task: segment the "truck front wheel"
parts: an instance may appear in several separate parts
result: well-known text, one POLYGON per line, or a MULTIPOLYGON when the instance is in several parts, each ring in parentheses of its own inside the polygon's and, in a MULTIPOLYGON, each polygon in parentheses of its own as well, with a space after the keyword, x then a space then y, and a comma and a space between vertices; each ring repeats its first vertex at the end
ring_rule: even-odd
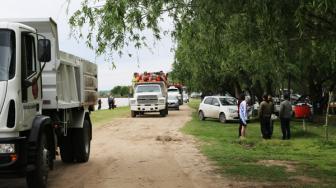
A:
POLYGON ((165 117, 167 114, 165 108, 164 110, 160 110, 160 115, 161 117, 165 117))
POLYGON ((76 161, 82 163, 86 162, 89 160, 90 152, 90 143, 91 141, 90 136, 91 128, 90 124, 88 120, 84 120, 83 127, 84 128, 76 129, 74 131, 74 141, 75 157, 76 161))
POLYGON ((136 117, 136 112, 132 110, 131 113, 131 117, 136 117))
POLYGON ((46 133, 42 132, 39 141, 37 148, 36 158, 35 159, 35 169, 32 171, 27 173, 27 177, 26 178, 28 187, 31 188, 43 188, 47 187, 47 183, 49 168, 49 153, 47 140, 46 133))

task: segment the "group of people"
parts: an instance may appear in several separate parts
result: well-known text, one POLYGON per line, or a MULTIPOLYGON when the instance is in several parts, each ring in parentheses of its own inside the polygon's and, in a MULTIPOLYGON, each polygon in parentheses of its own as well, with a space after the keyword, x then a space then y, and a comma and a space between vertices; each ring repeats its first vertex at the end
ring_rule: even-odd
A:
MULTIPOLYGON (((264 139, 271 139, 273 132, 273 125, 272 114, 274 114, 274 104, 272 100, 272 95, 263 95, 263 100, 260 104, 258 115, 260 122, 261 134, 264 139)), ((283 135, 282 140, 290 139, 291 136, 290 131, 290 122, 292 114, 292 107, 290 101, 290 94, 284 94, 284 100, 280 104, 279 116, 281 125, 281 130, 283 135)), ((246 134, 247 123, 248 117, 248 106, 249 98, 245 97, 245 94, 241 94, 238 101, 238 105, 239 125, 238 133, 240 138, 245 138, 246 134)))
MULTIPOLYGON (((108 105, 110 110, 115 108, 116 107, 115 102, 115 101, 114 97, 110 95, 108 98, 108 105)), ((101 107, 102 103, 101 99, 98 99, 98 103, 97 101, 98 105, 98 110, 100 110, 102 106, 101 107)))
POLYGON ((168 76, 168 72, 166 75, 163 71, 157 72, 146 72, 146 71, 142 74, 140 74, 135 72, 132 79, 133 85, 138 82, 151 82, 162 81, 167 82, 168 76))

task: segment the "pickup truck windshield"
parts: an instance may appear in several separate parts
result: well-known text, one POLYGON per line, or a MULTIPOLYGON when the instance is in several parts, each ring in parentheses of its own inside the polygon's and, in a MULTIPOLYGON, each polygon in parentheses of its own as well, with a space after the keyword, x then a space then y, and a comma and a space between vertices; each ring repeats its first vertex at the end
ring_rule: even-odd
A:
POLYGON ((137 86, 136 91, 136 93, 151 92, 161 92, 160 86, 158 85, 144 85, 140 86, 137 86))
POLYGON ((12 31, 5 29, 0 29, 0 81, 6 81, 14 77, 15 71, 15 33, 12 31))

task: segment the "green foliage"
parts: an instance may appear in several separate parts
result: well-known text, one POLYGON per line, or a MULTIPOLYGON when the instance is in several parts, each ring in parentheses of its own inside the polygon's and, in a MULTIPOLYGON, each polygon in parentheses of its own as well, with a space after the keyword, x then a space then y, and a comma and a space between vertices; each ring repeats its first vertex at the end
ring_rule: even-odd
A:
MULTIPOLYGON (((309 123, 307 132, 302 132, 302 121, 291 121, 292 140, 280 141, 281 135, 280 126, 279 122, 275 122, 273 137, 271 140, 263 140, 260 135, 260 127, 259 123, 249 123, 247 129, 247 140, 238 140, 238 123, 229 123, 224 125, 217 120, 209 119, 203 121, 199 121, 195 112, 191 121, 186 124, 182 131, 195 136, 202 141, 201 150, 208 158, 214 161, 220 166, 220 170, 226 177, 228 176, 234 179, 250 181, 272 182, 272 185, 276 187, 279 182, 284 187, 292 186, 297 187, 313 186, 318 187, 322 185, 326 187, 332 186, 336 183, 335 178, 336 172, 334 156, 336 155, 336 127, 332 126, 330 131, 331 141, 327 142, 324 141, 324 128, 320 125, 309 123), (292 166, 293 170, 289 170, 284 166, 275 166, 282 162, 275 162, 269 166, 262 164, 264 160, 268 161, 273 160, 281 161, 292 166), (295 179, 298 175, 317 179, 318 183, 310 185, 310 182, 302 182, 295 179)), ((197 109, 199 101, 191 100, 190 104, 192 108, 197 109)))
POLYGON ((84 37, 91 48, 96 42, 98 46, 96 50, 98 54, 117 52, 121 55, 128 44, 140 48, 147 45, 143 30, 151 30, 156 39, 160 39, 163 33, 158 24, 164 13, 173 19, 174 29, 169 33, 176 39, 175 60, 173 67, 172 75, 174 81, 179 81, 187 85, 189 89, 206 93, 223 93, 227 91, 233 94, 245 90, 260 97, 263 92, 274 93, 281 88, 286 88, 290 85, 298 92, 312 95, 314 102, 320 101, 325 90, 333 90, 336 85, 336 47, 335 43, 336 25, 336 4, 334 0, 307 0, 284 0, 280 1, 270 0, 191 0, 187 1, 173 0, 106 0, 102 6, 89 6, 89 0, 84 0, 81 9, 74 13, 69 21, 75 36, 84 37), (81 32, 77 33, 85 24, 89 27, 88 35, 84 36, 81 32))
POLYGON ((129 93, 129 86, 116 86, 111 90, 111 94, 115 97, 127 97, 129 93))

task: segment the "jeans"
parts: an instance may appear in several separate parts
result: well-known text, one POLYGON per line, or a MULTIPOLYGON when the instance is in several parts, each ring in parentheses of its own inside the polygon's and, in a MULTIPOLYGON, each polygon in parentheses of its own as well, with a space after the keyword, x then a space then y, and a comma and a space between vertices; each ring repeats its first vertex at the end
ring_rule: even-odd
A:
POLYGON ((282 139, 290 139, 291 135, 290 134, 290 119, 288 118, 280 118, 281 124, 281 128, 283 136, 282 139))
POLYGON ((271 121, 270 117, 263 117, 261 120, 261 129, 262 137, 265 139, 271 139, 272 134, 271 127, 271 121))

